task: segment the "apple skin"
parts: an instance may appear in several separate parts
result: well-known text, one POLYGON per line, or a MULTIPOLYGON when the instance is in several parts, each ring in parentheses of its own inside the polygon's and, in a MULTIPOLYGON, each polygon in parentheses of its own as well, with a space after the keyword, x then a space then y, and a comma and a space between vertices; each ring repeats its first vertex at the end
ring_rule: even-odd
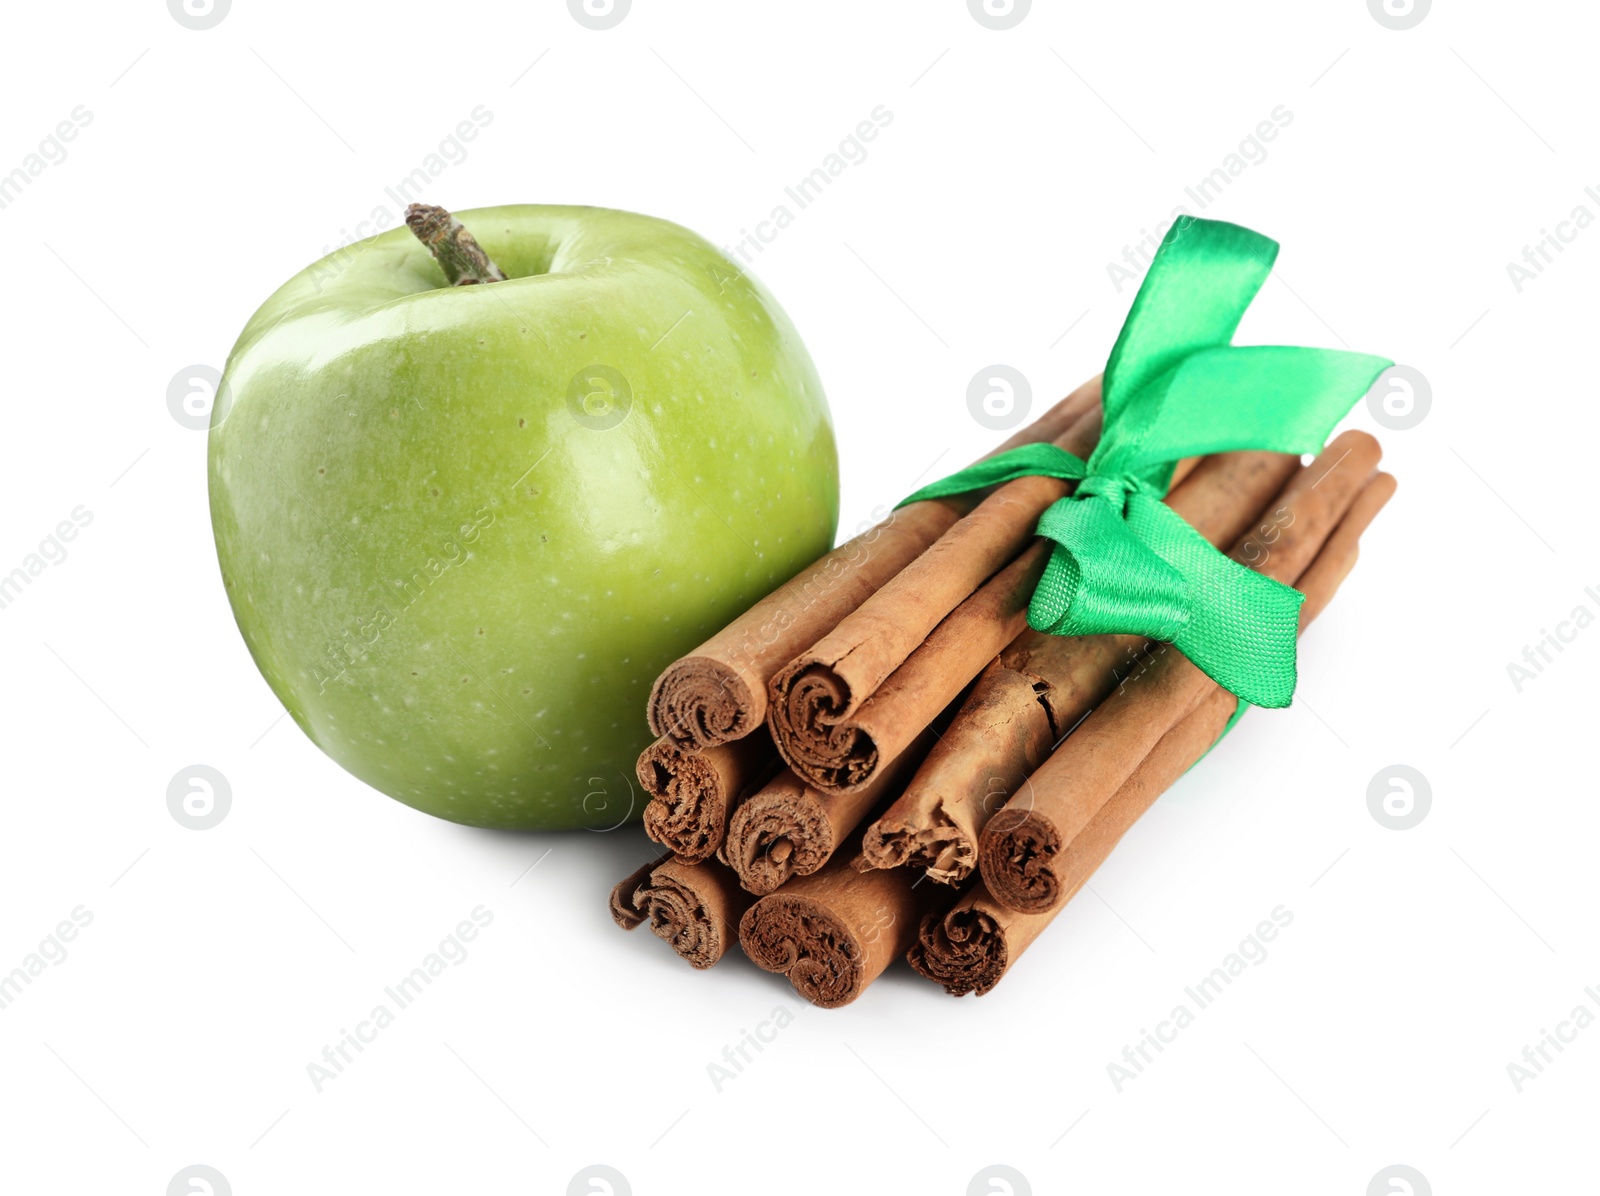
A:
POLYGON ((213 413, 208 459, 211 511, 222 576, 241 633, 264 678, 311 741, 356 776, 404 804, 462 824, 516 829, 608 828, 643 813, 633 761, 650 739, 644 715, 649 686, 658 672, 832 546, 838 511, 837 453, 823 388, 796 331, 770 294, 701 237, 667 221, 601 208, 518 205, 456 213, 510 278, 496 284, 449 287, 429 253, 403 226, 341 250, 289 280, 253 316, 230 355, 213 413))

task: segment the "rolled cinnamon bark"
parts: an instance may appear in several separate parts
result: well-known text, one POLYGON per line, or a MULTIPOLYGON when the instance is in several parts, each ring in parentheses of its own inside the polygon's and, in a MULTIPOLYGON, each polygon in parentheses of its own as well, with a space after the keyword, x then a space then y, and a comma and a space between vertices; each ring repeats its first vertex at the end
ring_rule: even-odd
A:
POLYGON ((650 873, 658 866, 673 859, 672 854, 668 853, 645 863, 614 886, 609 898, 608 907, 611 915, 618 926, 625 930, 634 930, 646 920, 647 913, 635 906, 632 899, 635 892, 647 885, 650 873))
POLYGON ((709 858, 721 845, 731 807, 738 796, 776 762, 769 736, 763 733, 701 751, 663 736, 643 751, 635 768, 642 786, 651 798, 642 815, 646 833, 688 864, 709 858))
MULTIPOLYGON (((926 914, 906 958, 914 970, 957 996, 988 993, 1063 907, 1039 913, 1022 913, 997 902, 980 880, 946 912, 926 914)), ((1068 899, 1082 888, 1140 816, 1215 743, 1235 709, 1236 698, 1218 686, 1158 742, 1154 749, 1057 858, 1056 871, 1068 899)), ((1393 477, 1379 473, 1365 486, 1342 522, 1297 582, 1306 596, 1300 616, 1301 633, 1325 607, 1355 563, 1360 535, 1396 489, 1393 477)))
POLYGON ((725 954, 736 937, 738 922, 754 899, 740 888, 732 872, 715 861, 689 865, 668 855, 643 866, 614 887, 610 899, 611 914, 619 926, 630 931, 648 920, 653 933, 693 966, 702 969, 712 966, 725 954))
POLYGON ((1319 614, 1355 565, 1359 555, 1359 539, 1376 516, 1393 496, 1397 488, 1396 478, 1380 471, 1366 485, 1312 564, 1301 576, 1296 585, 1307 596, 1301 610, 1301 631, 1319 614))
MULTIPOLYGON (((819 640, 939 538, 979 500, 969 495, 914 503, 893 512, 884 521, 819 559, 688 655, 671 664, 655 682, 648 700, 647 715, 652 732, 706 747, 742 738, 761 726, 767 714, 768 682, 777 670, 819 640)), ((1038 441, 1056 441, 1100 403, 1100 377, 1095 377, 993 451, 997 452, 1038 441)))
MULTIPOLYGON (((1070 482, 1032 475, 1002 484, 827 634, 775 673, 769 685, 767 719, 780 754, 802 779, 821 788, 849 789, 867 778, 850 754, 851 736, 835 734, 945 618, 986 581, 1013 561, 1033 537, 1038 517, 1050 504, 1070 492, 1070 482)), ((1101 412, 1096 406, 1054 443, 1079 456, 1087 456, 1098 439, 1101 412)))
MULTIPOLYGON (((1183 736, 1170 731, 1161 743, 1168 745, 1153 752, 1135 773, 1148 772, 1139 785, 1131 778, 1066 847, 1055 864, 1055 874, 1070 896, 1082 886, 1156 797, 1213 744, 1237 708, 1237 697, 1213 683, 1184 722, 1195 721, 1183 736)), ((1359 538, 1396 490, 1395 478, 1380 471, 1365 484, 1338 525, 1294 583, 1306 595, 1299 614, 1300 635, 1323 612, 1354 565, 1359 549, 1359 538)))
POLYGON ((830 1009, 850 1003, 897 957, 903 955, 914 939, 919 922, 936 897, 936 886, 915 884, 916 878, 903 870, 856 873, 847 854, 839 852, 820 872, 791 881, 778 891, 756 901, 741 918, 738 937, 746 953, 761 968, 786 975, 802 998, 830 1009))
POLYGON ((935 738, 931 727, 892 765, 879 770, 872 782, 847 795, 826 795, 800 780, 791 769, 783 769, 773 780, 741 801, 730 819, 719 858, 733 868, 745 890, 763 896, 774 891, 792 876, 807 876, 821 869, 860 823, 901 785, 935 738))
POLYGON ((881 770, 894 762, 906 747, 959 694, 993 656, 1025 628, 1029 599, 1049 558, 1051 544, 1038 540, 953 610, 891 676, 851 715, 826 727, 827 741, 834 762, 826 766, 814 758, 792 768, 807 782, 830 794, 847 795, 871 784, 881 770))
MULTIPOLYGON (((994 899, 1023 913, 1056 909, 1067 896, 1055 869, 1055 859, 1159 742, 1216 684, 1174 648, 1154 654, 1136 679, 1098 706, 1036 772, 1023 793, 1013 797, 985 826, 979 842, 979 868, 994 899)), ((1236 545, 1233 555, 1277 580, 1292 582, 1309 566, 1373 473, 1382 450, 1367 433, 1351 431, 1339 436, 1312 465, 1296 474, 1271 507, 1282 512, 1275 523, 1276 538, 1266 547, 1254 533, 1236 545)))
MULTIPOLYGON (((908 864, 925 869, 930 879, 949 884, 962 884, 976 864, 978 834, 993 813, 1018 792, 1055 743, 1143 661, 1148 641, 1138 636, 1065 637, 1024 630, 985 669, 950 726, 900 798, 865 832, 862 851, 870 866, 882 868, 908 864)), ((1209 456, 1170 493, 1168 504, 1215 546, 1230 545, 1252 527, 1263 508, 1299 466, 1292 455, 1250 451, 1209 456)))
POLYGON ((926 914, 906 958, 912 968, 956 996, 988 993, 1058 914, 1136 818, 1214 744, 1225 727, 1237 700, 1220 688, 1170 730, 1066 850, 1080 867, 1088 866, 1080 879, 1068 883, 1060 905, 1042 912, 1022 913, 996 900, 980 878, 947 912, 926 914))

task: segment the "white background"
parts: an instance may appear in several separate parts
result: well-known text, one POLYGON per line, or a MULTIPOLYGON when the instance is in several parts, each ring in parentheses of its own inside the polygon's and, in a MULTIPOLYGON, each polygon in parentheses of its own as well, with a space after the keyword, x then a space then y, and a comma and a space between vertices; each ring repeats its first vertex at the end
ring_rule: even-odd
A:
POLYGON ((12 279, 2 303, 7 396, 0 571, 9 571, 80 504, 94 520, 0 617, 7 773, 0 847, 0 972, 18 965, 77 906, 94 920, 0 1016, 0 1188, 159 1196, 187 1164, 214 1166, 238 1193, 564 1192, 586 1164, 616 1167, 634 1192, 988 1191, 980 1167, 1012 1166, 1033 1190, 1362 1193, 1385 1166, 1411 1165, 1440 1193, 1572 1190, 1592 1175, 1600 1029, 1590 1027, 1517 1093, 1506 1067, 1600 986, 1594 919, 1594 687, 1600 630, 1586 629, 1518 693, 1506 666, 1581 604, 1600 615, 1593 523, 1594 319, 1600 232, 1585 230, 1519 294, 1506 267, 1582 203, 1597 216, 1591 5, 1444 2, 1410 31, 1386 29, 1360 0, 1293 3, 1044 3, 1008 32, 985 29, 958 0, 864 4, 640 1, 613 30, 585 29, 558 0, 441 5, 239 0, 214 29, 187 30, 157 0, 12 6, 0 96, 0 172, 11 170, 79 104, 93 114, 68 151, 0 213, 12 279), (1360 567, 1303 645, 1301 694, 1290 711, 1257 713, 1150 813, 993 995, 957 1002, 901 969, 845 1011, 816 1011, 739 957, 694 973, 648 934, 622 935, 605 915, 607 889, 648 850, 640 832, 524 836, 459 829, 399 806, 344 774, 297 732, 250 663, 219 584, 205 502, 204 435, 174 421, 164 397, 174 373, 221 360, 252 310, 281 281, 356 230, 386 196, 478 104, 494 121, 434 186, 437 203, 578 202, 646 210, 732 245, 879 104, 894 114, 877 141, 754 264, 809 343, 838 422, 847 529, 939 462, 950 469, 1000 438, 968 416, 965 387, 980 367, 1006 362, 1032 380, 1036 408, 1100 369, 1132 296, 1106 270, 1281 104, 1293 120, 1205 212, 1281 239, 1279 268, 1245 321, 1240 342, 1347 346, 1408 362, 1432 384, 1432 410, 1410 431, 1380 430, 1400 495, 1369 535, 1360 567), (306 1067, 479 904, 495 915, 471 951, 318 1095, 306 1067), (1294 920, 1255 965, 1120 1094, 1105 1070, 1279 904, 1294 920), (199 834, 168 815, 167 782, 196 762, 221 770, 234 794, 226 821, 199 834), (1414 830, 1388 830, 1367 811, 1368 782, 1398 762, 1425 774, 1433 806, 1414 830), (795 1019, 737 1080, 715 1091, 706 1066, 782 1004, 795 1019))

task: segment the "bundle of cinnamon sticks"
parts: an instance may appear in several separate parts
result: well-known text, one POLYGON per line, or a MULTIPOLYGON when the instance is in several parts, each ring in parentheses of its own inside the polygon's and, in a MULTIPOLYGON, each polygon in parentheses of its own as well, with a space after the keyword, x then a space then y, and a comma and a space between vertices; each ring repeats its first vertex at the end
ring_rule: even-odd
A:
MULTIPOLYGON (((648 719, 657 739, 638 761, 647 832, 668 851, 617 885, 610 902, 615 921, 628 930, 645 922, 695 967, 711 967, 737 942, 760 967, 785 974, 802 996, 826 1008, 850 1003, 898 957, 954 995, 989 992, 1099 866, 1138 817, 1219 739, 1238 703, 1173 647, 1130 635, 1060 636, 1031 631, 1026 608, 1052 546, 1034 535, 1040 515, 1073 484, 1031 475, 970 495, 911 503, 815 563, 662 674, 649 694, 648 719)), ((1165 501, 1203 537, 1241 563, 1305 593, 1300 630, 1322 611, 1356 561, 1360 536, 1395 490, 1372 436, 1348 431, 1307 466, 1291 455, 1251 451, 1221 453, 1180 463, 1165 501)), ((1086 458, 1097 442, 1102 418, 1098 377, 1063 400, 997 450, 1044 441, 1086 458)))

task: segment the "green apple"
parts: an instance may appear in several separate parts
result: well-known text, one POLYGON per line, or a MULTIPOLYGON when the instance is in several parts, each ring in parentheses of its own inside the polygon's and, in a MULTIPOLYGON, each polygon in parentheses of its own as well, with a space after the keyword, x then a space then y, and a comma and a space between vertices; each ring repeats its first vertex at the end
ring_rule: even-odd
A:
POLYGON ((406 805, 464 824, 508 828, 608 827, 642 812, 632 762, 649 740, 644 713, 649 684, 660 670, 830 547, 837 522, 837 461, 830 417, 817 373, 792 324, 767 291, 702 238, 670 222, 608 209, 531 205, 459 213, 507 280, 451 287, 431 254, 403 226, 343 249, 288 281, 253 316, 230 355, 212 418, 209 447, 210 505, 222 575, 242 636, 265 679, 307 736, 353 774, 406 805))

